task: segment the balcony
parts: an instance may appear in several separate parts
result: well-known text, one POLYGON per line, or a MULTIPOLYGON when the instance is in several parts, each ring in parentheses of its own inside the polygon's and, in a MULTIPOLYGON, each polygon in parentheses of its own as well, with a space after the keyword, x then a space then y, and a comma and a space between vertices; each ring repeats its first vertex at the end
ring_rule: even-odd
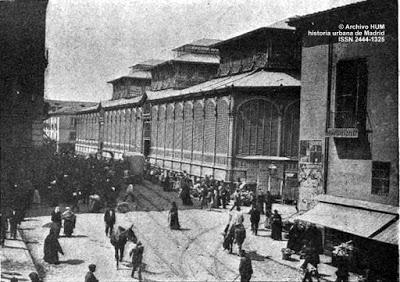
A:
POLYGON ((330 126, 325 134, 330 137, 341 138, 358 138, 360 125, 360 118, 352 111, 338 111, 334 112, 330 112, 330 119, 334 122, 334 126, 330 126))

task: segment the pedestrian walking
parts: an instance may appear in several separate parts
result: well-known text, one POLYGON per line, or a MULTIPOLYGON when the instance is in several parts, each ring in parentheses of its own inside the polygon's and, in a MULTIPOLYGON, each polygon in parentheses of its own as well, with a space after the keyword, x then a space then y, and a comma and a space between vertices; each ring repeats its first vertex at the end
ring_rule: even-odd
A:
POLYGON ((94 273, 96 270, 96 265, 94 264, 90 264, 88 268, 89 268, 89 271, 86 273, 85 278, 85 282, 99 282, 99 281, 94 274, 94 273))
POLYGON ((322 254, 323 252, 322 235, 321 231, 317 228, 315 224, 309 223, 304 233, 304 239, 310 242, 310 245, 319 253, 317 254, 322 254))
POLYGON ((232 215, 231 224, 233 226, 239 224, 243 224, 244 220, 244 217, 242 212, 240 206, 236 206, 236 210, 234 211, 232 211, 232 215))
POLYGON ((131 250, 129 254, 132 258, 132 267, 131 277, 134 278, 134 274, 137 269, 138 272, 138 277, 139 281, 142 281, 142 264, 144 248, 141 242, 139 241, 138 241, 135 247, 131 250))
POLYGON ((81 192, 78 190, 77 190, 72 193, 72 211, 75 211, 75 209, 78 213, 80 211, 79 204, 79 199, 81 192))
POLYGON ((109 207, 110 208, 107 208, 104 214, 105 230, 106 236, 111 236, 111 235, 113 231, 116 220, 115 210, 114 209, 109 207))
POLYGON ((253 205, 249 213, 250 215, 251 229, 253 234, 257 236, 258 229, 260 218, 260 211, 255 207, 257 206, 253 205))
POLYGON ((44 261, 45 261, 51 264, 59 264, 59 258, 58 253, 64 254, 60 244, 58 240, 58 236, 53 229, 50 229, 50 233, 48 235, 45 239, 44 244, 44 261))
POLYGON ((245 251, 246 250, 242 250, 240 253, 240 257, 239 272, 241 279, 240 281, 242 282, 246 282, 250 281, 251 277, 253 273, 252 263, 251 260, 245 251))
POLYGON ((302 246, 303 235, 304 231, 302 225, 301 225, 299 220, 295 220, 289 231, 288 236, 287 248, 291 249, 292 250, 296 253, 297 253, 301 250, 302 246))
POLYGON ((62 218, 64 221, 64 234, 68 237, 70 237, 72 234, 76 224, 76 217, 74 213, 72 211, 70 207, 66 207, 66 211, 62 214, 62 218))
POLYGON ((171 230, 179 230, 180 228, 178 213, 178 209, 176 203, 174 202, 172 202, 172 205, 168 215, 168 220, 169 226, 171 230))
POLYGON ((241 197, 239 189, 237 189, 234 193, 233 195, 234 203, 230 210, 233 210, 235 206, 236 207, 240 207, 241 203, 241 197))
POLYGON ((51 217, 51 221, 60 225, 61 227, 62 220, 61 216, 62 216, 60 209, 59 205, 58 207, 57 205, 53 211, 52 210, 51 217))
POLYGON ((243 225, 244 224, 238 224, 234 226, 235 241, 237 245, 238 249, 238 254, 239 256, 242 250, 242 246, 246 237, 246 231, 243 225))
POLYGON ((271 238, 274 240, 282 240, 282 219, 280 215, 277 210, 274 210, 274 213, 271 218, 271 238))
POLYGON ((210 188, 208 188, 207 200, 209 208, 209 210, 210 212, 214 204, 214 191, 211 186, 210 188))
POLYGON ((229 194, 227 189, 225 185, 224 183, 222 186, 221 194, 220 192, 222 204, 223 209, 225 209, 227 204, 228 202, 229 204, 229 194))
POLYGON ((0 219, 1 227, 0 225, 1 231, 0 229, 1 235, 1 246, 3 247, 5 243, 6 235, 8 229, 8 225, 7 218, 5 212, 1 212, 0 215, 0 219))
POLYGON ((266 213, 264 211, 265 195, 262 189, 258 189, 257 195, 256 197, 257 207, 261 214, 262 214, 266 213))
POLYGON ((205 184, 202 184, 200 196, 200 208, 203 209, 203 207, 207 207, 208 192, 206 187, 205 184))
POLYGON ((14 210, 12 210, 9 220, 10 226, 10 238, 15 240, 17 235, 18 217, 17 212, 14 210))
POLYGON ((302 281, 304 282, 307 281, 312 281, 312 277, 316 277, 318 282, 319 280, 318 265, 320 262, 318 251, 313 247, 309 241, 305 240, 304 241, 304 245, 300 253, 304 260, 303 264, 301 266, 304 272, 304 277, 302 281))

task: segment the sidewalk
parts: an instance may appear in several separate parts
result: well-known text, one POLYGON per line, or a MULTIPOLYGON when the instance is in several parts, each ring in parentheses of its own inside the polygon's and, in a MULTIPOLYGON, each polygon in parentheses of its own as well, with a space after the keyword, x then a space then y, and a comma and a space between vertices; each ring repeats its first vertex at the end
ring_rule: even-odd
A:
MULTIPOLYGON (((25 243, 22 239, 19 230, 17 232, 17 239, 15 240, 6 239, 4 247, 1 247, 1 253, 0 251, 1 261, 1 282, 9 281, 14 277, 18 279, 18 281, 30 281, 29 274, 32 272, 37 272, 31 256, 29 251, 25 243)), ((9 236, 9 233, 6 234, 9 236)))
MULTIPOLYGON (((249 245, 251 249, 255 249, 268 258, 278 263, 300 271, 300 266, 304 260, 300 260, 299 255, 292 255, 292 260, 283 260, 282 257, 281 249, 286 247, 287 243, 287 239, 283 239, 282 241, 276 241, 271 239, 270 234, 270 230, 266 230, 263 226, 263 221, 260 222, 259 236, 252 235, 249 230, 250 235, 248 236, 251 241, 249 245), (268 245, 268 249, 265 254, 261 253, 264 248, 268 245)), ((320 255, 321 264, 317 265, 321 280, 330 281, 336 281, 336 273, 337 268, 331 265, 331 257, 324 255, 320 255)), ((283 220, 296 212, 295 207, 281 204, 273 204, 273 210, 277 209, 282 216, 283 220)), ((358 281, 358 275, 351 273, 350 272, 349 281, 358 281)), ((285 238, 286 233, 282 233, 282 237, 285 238)), ((247 224, 249 224, 249 219, 246 219, 247 224)))

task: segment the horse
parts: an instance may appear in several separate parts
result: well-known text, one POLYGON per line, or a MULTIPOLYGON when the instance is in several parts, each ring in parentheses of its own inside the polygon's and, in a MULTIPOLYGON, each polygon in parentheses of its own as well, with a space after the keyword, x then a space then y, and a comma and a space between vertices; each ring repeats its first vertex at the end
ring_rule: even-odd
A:
POLYGON ((124 228, 120 226, 118 226, 117 231, 113 233, 110 237, 110 241, 113 246, 114 246, 116 263, 117 269, 119 268, 119 262, 121 262, 123 258, 125 246, 128 240, 131 241, 136 244, 138 240, 133 230, 133 225, 131 225, 131 227, 127 229, 124 228))

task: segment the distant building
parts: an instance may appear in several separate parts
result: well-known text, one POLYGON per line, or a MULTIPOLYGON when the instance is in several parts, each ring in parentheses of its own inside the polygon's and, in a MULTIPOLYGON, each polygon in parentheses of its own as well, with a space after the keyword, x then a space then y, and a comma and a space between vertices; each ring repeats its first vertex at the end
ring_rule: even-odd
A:
POLYGON ((325 249, 331 251, 333 246, 346 241, 352 240, 360 251, 359 255, 352 263, 352 269, 357 272, 367 267, 388 281, 397 280, 398 255, 399 151, 398 128, 398 35, 397 2, 369 0, 293 19, 289 22, 302 34, 302 59, 300 131, 299 180, 299 209, 308 210, 300 219, 324 226, 325 249), (313 36, 312 31, 337 31, 342 27, 341 32, 353 32, 353 40, 345 42, 342 36, 313 36), (363 25, 355 30, 345 26, 352 24, 363 25), (369 35, 363 31, 378 32, 374 35, 369 35), (361 30, 360 37, 354 33, 361 30))
POLYGON ((65 101, 50 100, 46 100, 49 106, 48 118, 44 122, 44 130, 46 137, 56 142, 56 152, 75 152, 76 131, 77 125, 77 111, 84 109, 82 108, 93 106, 98 103, 91 102, 65 101))
POLYGON ((44 95, 44 88, 45 72, 47 65, 47 55, 45 47, 45 30, 47 1, 39 0, 34 1, 26 0, 12 1, 0 1, 0 36, 1 40, 0 49, 1 58, 0 69, 0 113, 1 125, 0 129, 1 135, 1 181, 15 181, 27 178, 32 179, 35 172, 35 166, 32 165, 36 158, 33 151, 42 144, 43 138, 42 122, 46 111, 43 99, 44 95))

